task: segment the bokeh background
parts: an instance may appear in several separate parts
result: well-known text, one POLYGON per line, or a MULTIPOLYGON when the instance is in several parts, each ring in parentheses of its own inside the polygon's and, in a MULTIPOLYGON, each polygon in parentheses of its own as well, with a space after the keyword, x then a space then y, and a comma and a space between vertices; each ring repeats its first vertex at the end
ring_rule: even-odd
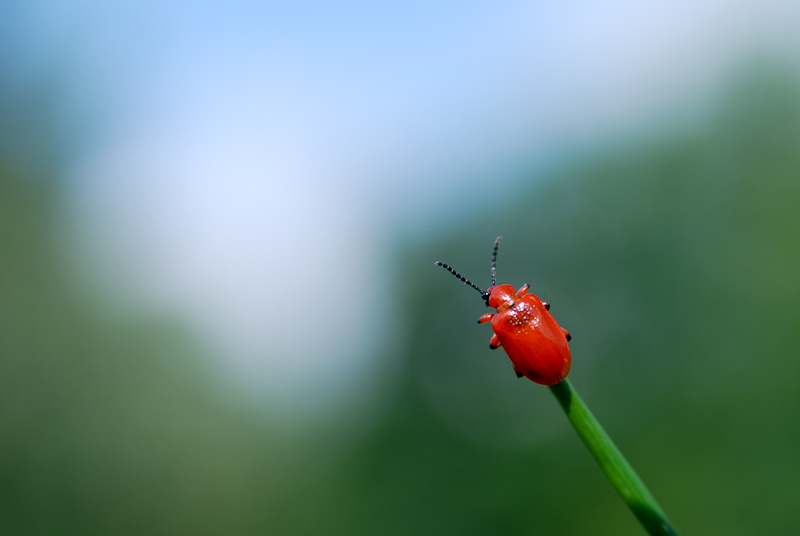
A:
POLYGON ((486 310, 477 295, 432 263, 441 259, 486 287, 492 240, 504 235, 497 268, 502 282, 530 285, 574 336, 571 380, 638 471, 682 534, 727 535, 796 533, 800 488, 800 5, 790 1, 397 3, 329 2, 32 2, 0 3, 0 534, 428 534, 635 535, 643 533, 579 441, 547 389, 516 378, 504 353, 488 351, 489 328, 473 323, 486 310))

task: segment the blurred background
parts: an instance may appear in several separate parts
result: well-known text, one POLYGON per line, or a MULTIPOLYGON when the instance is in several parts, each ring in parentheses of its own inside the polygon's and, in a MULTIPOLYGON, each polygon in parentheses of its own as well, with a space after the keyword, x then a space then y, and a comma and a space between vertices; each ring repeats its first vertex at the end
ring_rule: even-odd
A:
POLYGON ((0 534, 427 534, 636 535, 644 533, 591 459, 547 389, 516 377, 505 354, 488 350, 490 329, 474 322, 486 310, 477 293, 432 264, 443 260, 485 288, 493 238, 502 233, 498 280, 531 286, 573 336, 571 380, 684 535, 790 534, 797 530, 800 480, 800 4, 788 1, 396 3, 322 2, 32 2, 0 3, 0 534))

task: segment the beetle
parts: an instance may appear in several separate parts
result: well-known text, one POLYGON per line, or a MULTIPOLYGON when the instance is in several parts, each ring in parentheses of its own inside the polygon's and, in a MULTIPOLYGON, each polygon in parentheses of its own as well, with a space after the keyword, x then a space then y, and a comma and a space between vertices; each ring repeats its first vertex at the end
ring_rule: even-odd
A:
POLYGON ((490 340, 490 349, 504 348, 513 365, 517 378, 526 377, 536 383, 544 385, 554 385, 564 380, 570 371, 571 363, 571 352, 568 344, 571 339, 570 333, 559 325, 549 311, 549 304, 540 300, 537 296, 529 292, 529 285, 525 284, 517 290, 510 284, 496 285, 496 259, 502 236, 498 236, 494 244, 491 266, 491 286, 484 291, 461 275, 448 265, 438 260, 435 264, 446 269, 463 282, 479 291, 487 306, 495 308, 498 312, 484 314, 478 320, 479 324, 490 322, 494 333, 490 340))

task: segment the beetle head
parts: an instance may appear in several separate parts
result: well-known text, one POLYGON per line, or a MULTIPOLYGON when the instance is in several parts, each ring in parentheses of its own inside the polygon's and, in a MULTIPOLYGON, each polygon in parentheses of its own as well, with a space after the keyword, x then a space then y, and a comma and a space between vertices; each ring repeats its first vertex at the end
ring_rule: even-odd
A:
POLYGON ((502 285, 494 285, 487 290, 489 296, 487 300, 487 305, 496 309, 500 312, 509 308, 516 302, 516 295, 514 287, 508 284, 502 285))

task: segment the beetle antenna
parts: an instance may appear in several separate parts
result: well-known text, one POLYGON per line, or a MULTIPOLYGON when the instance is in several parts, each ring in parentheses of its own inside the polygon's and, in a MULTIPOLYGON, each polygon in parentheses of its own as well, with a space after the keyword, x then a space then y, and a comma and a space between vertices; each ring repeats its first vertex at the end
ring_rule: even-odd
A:
POLYGON ((491 267, 491 274, 492 286, 495 286, 496 282, 496 262, 499 245, 502 239, 502 236, 498 236, 494 244, 491 267))
POLYGON ((448 265, 444 263, 437 261, 435 264, 446 269, 463 282, 468 285, 472 287, 480 292, 483 297, 487 293, 481 289, 477 286, 461 275, 448 265))

